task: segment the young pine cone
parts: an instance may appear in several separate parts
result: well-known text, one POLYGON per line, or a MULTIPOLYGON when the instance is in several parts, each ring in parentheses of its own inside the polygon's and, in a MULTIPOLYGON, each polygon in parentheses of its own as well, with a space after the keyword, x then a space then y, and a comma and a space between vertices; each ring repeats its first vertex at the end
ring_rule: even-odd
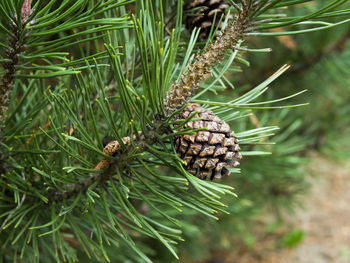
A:
POLYGON ((178 154, 186 163, 186 169, 194 175, 202 179, 210 178, 211 180, 220 178, 225 175, 229 175, 230 173, 226 167, 237 167, 242 156, 239 152, 240 148, 237 139, 226 122, 224 122, 211 111, 203 108, 198 104, 192 104, 186 107, 179 117, 180 120, 187 118, 196 111, 199 112, 193 117, 202 119, 200 120, 190 121, 184 125, 184 129, 190 127, 194 129, 203 128, 208 128, 208 131, 200 131, 193 135, 183 135, 175 138, 175 146, 178 154))
POLYGON ((186 23, 186 27, 191 31, 196 27, 201 29, 199 38, 204 40, 208 38, 210 31, 212 27, 215 14, 216 14, 215 23, 215 29, 218 25, 220 20, 225 14, 230 6, 222 0, 194 0, 185 7, 191 14, 187 16, 186 23))

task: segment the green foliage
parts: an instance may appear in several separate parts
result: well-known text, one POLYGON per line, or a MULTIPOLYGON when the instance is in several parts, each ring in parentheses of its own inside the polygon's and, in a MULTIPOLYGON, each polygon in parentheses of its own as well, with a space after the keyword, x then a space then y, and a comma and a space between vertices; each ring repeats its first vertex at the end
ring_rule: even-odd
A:
MULTIPOLYGON (((90 49, 91 41, 96 40, 106 35, 107 31, 126 28, 132 26, 126 14, 118 16, 115 10, 133 1, 128 1, 130 0, 98 2, 84 0, 74 1, 48 1, 40 0, 33 3, 32 8, 32 12, 28 19, 24 21, 21 18, 21 7, 24 1, 3 1, 0 8, 1 16, 1 39, 10 39, 11 31, 20 31, 20 37, 19 41, 24 44, 24 49, 19 55, 20 64, 16 68, 17 71, 16 78, 42 78, 55 77, 79 73, 85 66, 79 67, 85 61, 106 54, 106 51, 102 51, 90 49), (95 51, 91 56, 81 56, 79 50, 74 54, 84 59, 69 57, 68 50, 73 48, 78 45, 82 46, 88 42, 86 50, 89 52, 95 51), (101 17, 101 14, 105 16, 109 12, 115 13, 116 17, 101 17)), ((10 43, 2 43, 2 51, 12 48, 10 43)), ((2 53, 2 59, 6 62, 6 54, 2 53)))
MULTIPOLYGON (((233 124, 245 156, 256 156, 248 159, 245 173, 250 173, 249 168, 261 165, 259 158, 264 158, 266 166, 254 170, 249 178, 255 182, 244 184, 238 168, 231 170, 237 174, 237 191, 244 196, 228 208, 224 199, 233 200, 233 187, 225 184, 200 180, 185 170, 182 161, 177 155, 172 142, 177 135, 192 134, 197 130, 179 131, 185 123, 179 125, 175 117, 182 109, 169 116, 165 114, 164 101, 168 89, 193 62, 195 51, 203 47, 203 43, 197 43, 198 31, 189 36, 182 26, 182 0, 173 6, 165 1, 68 1, 33 1, 30 17, 23 20, 22 6, 25 1, 5 0, 0 3, 0 37, 5 40, 0 43, 0 75, 9 79, 8 69, 15 70, 15 80, 5 122, 1 124, 0 233, 1 261, 26 262, 76 262, 85 254, 91 261, 126 262, 151 262, 150 256, 156 254, 144 244, 146 238, 157 240, 177 259, 176 245, 191 233, 198 234, 196 227, 204 216, 215 220, 221 216, 219 212, 232 214, 244 220, 244 213, 258 204, 258 199, 249 195, 259 189, 264 193, 276 188, 283 193, 279 198, 284 206, 288 204, 291 196, 300 191, 290 170, 304 161, 292 155, 306 143, 289 137, 299 128, 298 121, 290 126, 283 124, 281 133, 275 138, 280 148, 271 148, 265 139, 273 134, 288 112, 284 110, 275 115, 275 122, 271 126, 269 110, 261 115, 261 127, 252 127, 249 118, 252 110, 288 108, 303 105, 285 105, 284 101, 301 93, 284 95, 277 99, 263 97, 269 85, 288 69, 286 65, 251 89, 237 88, 235 99, 222 102, 214 101, 212 93, 218 93, 227 87, 234 88, 226 76, 228 71, 241 71, 240 65, 249 63, 241 57, 242 48, 226 53, 225 63, 215 68, 212 78, 203 83, 193 101, 205 105, 224 120, 233 124), (103 139, 111 135, 122 147, 122 151, 112 158, 103 151, 103 139), (112 159, 115 163, 103 171, 94 170, 95 165, 103 158, 112 159), (18 61, 7 55, 18 45, 22 47, 16 54, 18 61), (271 184, 263 184, 263 188, 257 189, 255 183, 264 181, 272 176, 271 184), (122 142, 127 135, 131 141, 129 146, 122 142), (265 156, 269 151, 276 152, 271 158, 265 156), (170 30, 165 30, 168 25, 174 25, 170 30), (175 14, 168 19, 167 14, 175 14)), ((335 8, 346 1, 336 0, 315 11, 291 16, 280 14, 284 7, 310 1, 271 1, 261 0, 252 16, 250 36, 276 35, 267 30, 277 27, 286 27, 284 34, 304 33, 335 26, 348 21, 326 22, 329 17, 348 14, 347 10, 340 11, 335 8), (289 26, 302 27, 297 31, 289 26)), ((237 8, 251 8, 252 1, 242 1, 237 8)), ((237 225, 238 232, 244 228, 242 223, 237 225)))
POLYGON ((281 243, 282 246, 290 248, 299 245, 304 239, 306 234, 305 233, 303 230, 295 229, 285 235, 282 240, 281 243))

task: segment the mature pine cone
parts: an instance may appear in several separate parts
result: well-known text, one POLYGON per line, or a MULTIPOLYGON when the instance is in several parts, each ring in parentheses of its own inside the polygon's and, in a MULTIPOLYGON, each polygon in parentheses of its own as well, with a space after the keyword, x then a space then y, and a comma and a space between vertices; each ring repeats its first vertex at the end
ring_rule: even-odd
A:
POLYGON ((199 112, 193 117, 202 119, 200 120, 189 121, 183 128, 187 128, 190 127, 194 129, 203 128, 208 128, 208 131, 200 131, 193 135, 186 135, 180 136, 175 139, 175 145, 178 155, 187 163, 186 167, 189 172, 202 179, 210 178, 211 180, 220 178, 224 175, 229 175, 229 170, 225 167, 235 167, 239 165, 238 160, 242 159, 242 156, 239 152, 240 148, 237 139, 226 122, 224 122, 211 111, 203 108, 198 104, 192 104, 186 107, 179 117, 180 120, 187 118, 196 111, 199 112))
POLYGON ((201 28, 201 32, 199 38, 202 39, 207 39, 209 35, 212 25, 215 14, 216 13, 215 23, 215 27, 217 27, 220 20, 223 15, 225 15, 226 9, 229 8, 229 4, 225 3, 225 1, 221 0, 194 0, 184 7, 192 13, 187 16, 186 26, 191 32, 196 27, 201 28))

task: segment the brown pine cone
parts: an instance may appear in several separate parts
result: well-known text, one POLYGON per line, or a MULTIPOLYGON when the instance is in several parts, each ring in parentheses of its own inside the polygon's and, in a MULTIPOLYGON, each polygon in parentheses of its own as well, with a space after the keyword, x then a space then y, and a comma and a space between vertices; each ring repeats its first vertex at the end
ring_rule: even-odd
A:
POLYGON ((230 6, 222 0, 194 0, 184 8, 190 12, 186 19, 186 27, 191 31, 196 27, 201 29, 199 38, 204 40, 208 38, 213 22, 214 17, 216 12, 215 25, 216 28, 222 16, 225 16, 226 11, 230 6))
POLYGON ((235 133, 231 131, 229 126, 211 111, 203 108, 198 104, 192 104, 184 109, 184 110, 178 118, 183 120, 187 118, 196 111, 199 112, 193 117, 202 119, 200 120, 190 121, 184 125, 184 129, 190 127, 194 129, 203 128, 208 128, 208 131, 200 131, 193 135, 185 135, 175 138, 175 146, 178 154, 186 163, 186 169, 194 175, 202 179, 210 178, 211 180, 216 179, 220 179, 222 176, 231 174, 226 167, 237 167, 242 156, 239 151, 240 149, 235 133))

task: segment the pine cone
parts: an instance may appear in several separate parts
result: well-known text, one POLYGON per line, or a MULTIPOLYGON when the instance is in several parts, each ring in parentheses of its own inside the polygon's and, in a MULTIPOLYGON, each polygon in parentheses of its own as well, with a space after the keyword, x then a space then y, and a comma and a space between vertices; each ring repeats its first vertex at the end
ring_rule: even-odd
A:
POLYGON ((193 10, 187 17, 186 25, 190 32, 196 27, 201 28, 201 32, 199 38, 202 39, 207 39, 209 35, 213 22, 214 17, 216 12, 215 25, 216 28, 221 18, 225 13, 229 5, 222 0, 194 0, 184 8, 189 11, 193 10))
POLYGON ((178 118, 183 120, 187 118, 196 111, 199 113, 194 116, 194 118, 200 118, 201 120, 190 121, 183 127, 186 128, 190 127, 194 129, 203 128, 208 128, 208 131, 200 131, 193 135, 185 135, 175 138, 175 146, 178 154, 186 163, 186 169, 191 173, 202 179, 210 178, 211 180, 216 179, 220 179, 222 176, 231 174, 226 167, 237 167, 239 164, 238 160, 242 159, 242 156, 239 152, 240 148, 237 139, 226 122, 224 122, 211 111, 203 108, 198 104, 192 104, 184 109, 184 110, 178 118))

